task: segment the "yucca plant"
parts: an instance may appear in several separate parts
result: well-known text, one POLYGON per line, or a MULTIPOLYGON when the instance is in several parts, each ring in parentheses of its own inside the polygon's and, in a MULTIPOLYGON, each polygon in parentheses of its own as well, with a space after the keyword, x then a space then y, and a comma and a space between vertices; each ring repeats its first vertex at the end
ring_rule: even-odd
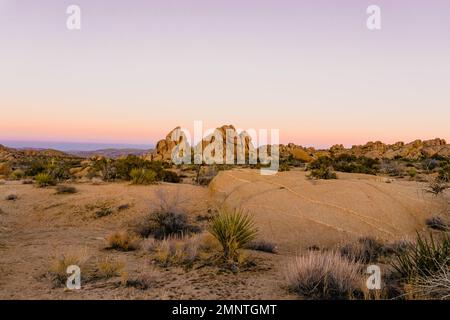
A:
POLYGON ((47 173, 39 173, 39 174, 35 176, 36 186, 41 188, 42 187, 52 186, 56 185, 56 181, 47 173))
POLYGON ((392 266, 404 277, 409 280, 412 280, 417 277, 427 277, 441 270, 443 264, 450 268, 450 236, 447 234, 443 234, 442 239, 438 240, 434 239, 432 234, 430 232, 430 238, 428 239, 417 234, 417 240, 415 244, 411 244, 407 249, 397 255, 395 260, 392 262, 392 266))
POLYGON ((135 168, 130 171, 130 175, 133 184, 139 184, 143 185, 150 184, 154 183, 157 175, 156 172, 150 169, 139 168, 135 168))
POLYGON ((251 241, 255 239, 258 231, 253 221, 250 216, 246 214, 241 210, 236 210, 232 212, 222 209, 213 219, 210 229, 210 233, 220 242, 223 250, 223 259, 226 261, 237 261, 238 257, 239 257, 238 250, 246 246, 251 241))

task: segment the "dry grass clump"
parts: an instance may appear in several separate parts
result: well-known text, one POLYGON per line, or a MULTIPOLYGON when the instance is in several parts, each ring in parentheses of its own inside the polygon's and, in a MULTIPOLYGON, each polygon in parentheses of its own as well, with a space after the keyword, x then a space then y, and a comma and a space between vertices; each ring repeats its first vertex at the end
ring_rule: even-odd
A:
POLYGON ((52 283, 56 287, 64 286, 66 282, 69 275, 67 273, 67 268, 72 265, 80 267, 81 271, 81 275, 82 279, 87 279, 87 264, 89 257, 87 254, 86 250, 74 250, 74 251, 57 256, 52 259, 47 273, 52 283))
POLYGON ((95 217, 97 218, 101 218, 113 214, 113 210, 111 208, 107 207, 102 207, 95 212, 95 217))
POLYGON ((5 200, 10 201, 14 201, 18 199, 18 195, 15 193, 12 193, 8 194, 5 198, 5 200))
POLYGON ((286 275, 288 287, 302 296, 308 299, 350 299, 361 294, 362 290, 363 280, 360 264, 344 258, 337 252, 310 252, 303 256, 299 256, 292 260, 287 266, 286 275))
POLYGON ((347 258, 353 261, 358 261, 362 263, 369 263, 376 262, 381 255, 383 246, 382 244, 373 238, 368 237, 364 237, 359 239, 356 243, 348 244, 341 248, 340 252, 342 256, 347 258))
POLYGON ((140 168, 133 168, 130 172, 129 174, 131 178, 132 184, 143 185, 147 185, 152 184, 156 182, 157 174, 156 172, 150 169, 140 168))
POLYGON ((441 264, 441 268, 436 272, 428 276, 422 276, 415 280, 414 284, 409 288, 415 296, 419 298, 425 299, 429 298, 443 300, 450 300, 450 268, 448 267, 449 263, 441 264))
POLYGON ((118 231, 111 234, 107 237, 107 249, 113 249, 121 251, 132 251, 138 249, 140 240, 138 236, 127 231, 118 231))
POLYGON ((120 262, 115 261, 110 257, 106 257, 98 260, 95 266, 94 275, 97 279, 107 279, 112 278, 118 276, 120 276, 124 267, 124 264, 120 262))
POLYGON ((78 192, 76 188, 72 186, 65 186, 61 185, 56 188, 56 194, 73 194, 78 192))
POLYGON ((271 253, 277 253, 278 249, 277 245, 273 242, 265 240, 254 240, 249 243, 244 247, 247 249, 264 252, 271 253))
POLYGON ((127 287, 131 287, 136 288, 142 290, 146 290, 154 286, 157 281, 159 277, 159 273, 154 269, 150 269, 148 270, 143 270, 138 273, 132 277, 129 277, 127 273, 124 273, 122 277, 122 283, 127 287))
POLYGON ((195 262, 200 262, 205 263, 215 256, 220 246, 215 239, 208 235, 193 235, 195 236, 169 237, 160 241, 151 238, 147 239, 144 245, 145 250, 151 253, 154 261, 157 264, 164 267, 175 266, 183 266, 189 268, 193 266, 195 262))

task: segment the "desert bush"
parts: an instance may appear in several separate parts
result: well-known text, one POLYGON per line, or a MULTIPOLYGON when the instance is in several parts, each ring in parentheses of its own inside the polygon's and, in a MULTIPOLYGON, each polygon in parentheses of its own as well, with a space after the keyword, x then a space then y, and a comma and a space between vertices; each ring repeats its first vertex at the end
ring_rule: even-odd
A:
POLYGON ((75 187, 71 186, 61 186, 63 185, 56 187, 56 193, 59 194, 72 194, 77 193, 77 189, 75 187))
POLYGON ((156 180, 157 173, 150 169, 137 168, 135 168, 131 170, 130 175, 132 183, 135 184, 146 185, 154 183, 156 180))
POLYGON ((411 244, 412 243, 406 240, 397 240, 399 241, 390 242, 386 244, 383 245, 380 250, 382 256, 390 256, 396 254, 400 254, 404 252, 408 249, 411 244))
POLYGON ((102 206, 97 211, 96 210, 94 214, 96 218, 101 218, 113 214, 113 210, 110 208, 106 206, 102 206))
POLYGON ((168 170, 162 170, 158 177, 159 177, 159 179, 165 182, 176 183, 177 183, 181 182, 181 178, 176 172, 168 170))
POLYGON ((25 173, 24 171, 20 169, 17 169, 13 171, 10 176, 12 178, 10 179, 16 180, 20 180, 25 177, 25 173))
POLYGON ((42 159, 38 158, 34 158, 25 164, 26 166, 25 175, 29 177, 33 177, 41 173, 42 173, 46 172, 47 168, 47 162, 42 159))
POLYGON ((330 167, 321 167, 323 168, 316 169, 312 169, 309 175, 308 174, 308 178, 313 179, 337 179, 336 173, 333 172, 330 167))
POLYGON ((0 176, 4 176, 6 177, 11 173, 11 169, 9 165, 10 164, 3 162, 5 163, 0 163, 0 176))
POLYGON ((265 240, 255 240, 250 242, 244 247, 251 250, 253 250, 260 251, 270 253, 276 253, 278 252, 278 248, 276 244, 272 242, 265 240))
POLYGON ((315 252, 311 251, 303 256, 299 256, 292 260, 287 266, 286 275, 288 288, 308 299, 331 299, 335 300, 342 299, 350 299, 361 294, 361 290, 363 282, 359 264, 344 258, 337 252, 315 252))
POLYGON ((138 249, 139 245, 139 239, 137 236, 126 231, 120 231, 110 234, 107 238, 107 248, 109 249, 113 249, 121 251, 132 251, 138 249))
POLYGON ((122 271, 124 267, 123 263, 112 260, 111 257, 106 257, 98 260, 95 266, 94 274, 95 278, 100 279, 107 279, 112 278, 118 276, 120 276, 122 271))
POLYGON ((212 220, 210 228, 210 232, 220 243, 222 247, 222 252, 224 261, 237 261, 239 254, 239 249, 243 248, 256 237, 258 231, 253 221, 248 214, 244 214, 242 210, 235 210, 232 212, 222 208, 217 215, 212 220))
POLYGON ((449 300, 450 298, 450 268, 448 267, 450 263, 447 262, 442 264, 437 272, 427 276, 420 276, 413 282, 412 287, 414 294, 420 298, 430 299, 449 300))
POLYGON ((341 248, 340 252, 342 256, 347 258, 352 261, 355 261, 363 263, 369 263, 376 262, 381 254, 381 250, 383 246, 381 243, 374 239, 369 237, 365 237, 358 239, 357 243, 352 244, 348 244, 341 248))
POLYGON ((104 181, 113 181, 117 176, 117 169, 116 169, 114 160, 109 158, 99 157, 100 158, 95 158, 91 159, 92 165, 91 164, 90 175, 91 177, 95 177, 96 175, 100 174, 101 179, 104 181))
POLYGON ((174 197, 170 198, 170 195, 158 189, 157 195, 159 199, 159 206, 156 210, 140 219, 135 226, 135 231, 143 237, 147 237, 151 235, 158 239, 163 239, 169 236, 186 234, 199 232, 200 228, 190 223, 188 215, 182 207, 181 209, 179 196, 178 192, 174 197))
POLYGON ((41 188, 43 187, 52 186, 56 185, 56 181, 47 173, 39 173, 39 174, 35 176, 35 180, 36 186, 41 188))
POLYGON ((436 196, 444 192, 448 187, 445 183, 442 182, 438 179, 435 180, 430 182, 427 187, 426 186, 425 192, 430 193, 436 196))
POLYGON ((18 195, 14 193, 10 193, 12 194, 8 194, 5 198, 5 200, 10 201, 14 201, 18 199, 18 195))
POLYGON ((447 164, 439 170, 438 179, 439 181, 447 183, 450 182, 450 164, 447 164))
POLYGON ((390 160, 384 159, 381 164, 380 171, 383 173, 393 177, 404 176, 404 170, 400 164, 394 160, 390 160))
POLYGON ((67 273, 67 268, 72 265, 78 266, 82 271, 81 275, 82 279, 86 279, 88 274, 86 269, 88 260, 89 258, 85 250, 77 250, 72 252, 60 255, 61 256, 54 257, 51 261, 47 275, 50 279, 55 287, 59 287, 64 285, 69 275, 67 273))
POLYGON ((445 231, 449 229, 449 225, 440 217, 436 216, 437 217, 433 217, 426 219, 426 225, 432 229, 438 230, 441 231, 445 231))
POLYGON ((414 168, 409 168, 411 169, 407 170, 407 173, 411 179, 415 178, 417 174, 417 170, 414 168))
POLYGON ((331 160, 334 170, 343 172, 371 174, 375 175, 378 170, 379 160, 365 157, 357 157, 353 155, 346 154, 342 154, 331 160))
POLYGON ((429 239, 428 239, 417 234, 417 239, 415 244, 410 244, 406 250, 400 253, 396 254, 396 259, 392 260, 392 265, 398 272, 401 276, 409 280, 419 277, 426 277, 440 270, 442 265, 447 264, 447 267, 450 267, 450 236, 447 234, 443 234, 441 238, 437 240, 433 238, 433 236, 430 232, 429 239))
POLYGON ((154 286, 159 276, 160 275, 156 272, 157 271, 153 269, 151 270, 147 270, 139 272, 138 274, 130 278, 127 277, 123 282, 124 282, 125 286, 130 287, 136 288, 142 290, 146 290, 154 286))
POLYGON ((199 259, 200 238, 196 236, 192 237, 185 236, 183 237, 173 237, 173 236, 157 242, 154 248, 154 253, 153 257, 155 262, 160 265, 165 267, 177 265, 182 265, 186 267, 191 267, 195 261, 199 259))
POLYGON ((63 160, 51 159, 47 165, 46 167, 46 171, 54 181, 61 181, 69 179, 71 177, 69 165, 64 161, 63 160))

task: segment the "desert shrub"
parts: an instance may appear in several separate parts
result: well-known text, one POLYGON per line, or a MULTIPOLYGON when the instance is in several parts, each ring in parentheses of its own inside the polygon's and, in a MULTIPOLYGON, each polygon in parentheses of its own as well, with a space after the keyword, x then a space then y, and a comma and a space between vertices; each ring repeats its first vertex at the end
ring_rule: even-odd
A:
POLYGON ((196 227, 190 224, 187 214, 181 211, 172 211, 158 210, 145 217, 136 225, 135 229, 137 233, 144 237, 147 237, 151 235, 158 239, 163 239, 169 236, 186 234, 199 231, 196 227))
POLYGON ((8 163, 0 163, 0 176, 7 176, 9 175, 11 171, 10 167, 8 163))
POLYGON ((78 250, 55 257, 51 261, 47 275, 55 287, 59 287, 64 285, 69 275, 67 273, 67 268, 72 265, 77 265, 82 271, 81 275, 82 279, 86 279, 88 273, 86 271, 87 263, 89 258, 86 253, 86 251, 78 250))
POLYGON ((116 169, 114 160, 109 158, 99 157, 100 158, 95 158, 91 159, 92 164, 91 167, 90 172, 90 176, 93 177, 99 173, 103 181, 113 181, 117 176, 117 169, 116 169))
POLYGON ((95 266, 94 275, 97 279, 107 279, 112 278, 118 276, 120 276, 122 271, 124 267, 124 264, 113 260, 109 257, 104 257, 106 258, 100 259, 98 260, 95 266))
POLYGON ((113 249, 121 251, 131 251, 136 250, 139 246, 139 239, 137 236, 126 231, 120 231, 110 234, 107 238, 107 248, 109 249, 113 249))
POLYGON ((59 194, 72 194, 77 193, 77 189, 75 187, 71 186, 61 186, 63 185, 56 187, 56 193, 59 194))
POLYGON ((440 217, 436 217, 438 216, 434 217, 433 217, 426 219, 426 225, 432 229, 443 231, 447 230, 449 227, 447 223, 440 217))
POLYGON ((386 244, 383 245, 380 250, 382 256, 390 256, 394 254, 400 254, 404 252, 408 249, 411 244, 409 241, 405 240, 397 240, 399 241, 390 242, 386 244))
POLYGON ((102 206, 97 211, 96 210, 94 214, 96 218, 101 218, 113 214, 113 210, 110 208, 106 206, 102 206))
POLYGON ((428 159, 424 159, 421 163, 422 169, 428 171, 428 172, 432 171, 439 166, 439 161, 436 159, 430 158, 426 158, 428 159))
POLYGON ((38 174, 46 172, 47 168, 47 163, 45 160, 38 158, 33 158, 32 160, 26 163, 27 170, 26 168, 25 173, 26 176, 31 177, 38 175, 38 174))
POLYGON ((425 192, 430 193, 436 196, 444 192, 448 187, 445 183, 442 182, 438 179, 435 180, 430 182, 429 183, 427 187, 426 186, 425 192))
POLYGON ((258 231, 253 221, 249 215, 245 214, 240 210, 235 210, 231 212, 223 208, 212 220, 210 229, 210 233, 221 243, 223 256, 224 261, 237 261, 239 254, 239 249, 243 248, 256 237, 258 231))
POLYGON ((362 156, 363 157, 357 157, 353 155, 346 154, 342 154, 333 159, 332 164, 334 170, 343 172, 371 174, 375 175, 378 170, 379 160, 366 157, 362 156))
POLYGON ((71 177, 69 165, 64 161, 62 160, 51 159, 47 164, 46 167, 46 172, 50 175, 53 180, 57 181, 61 181, 69 179, 71 177))
POLYGON ((431 233, 428 239, 417 234, 417 239, 415 244, 410 244, 406 250, 396 255, 396 259, 392 260, 392 266, 398 271, 400 275, 409 280, 419 277, 426 277, 433 274, 441 269, 442 265, 446 265, 450 268, 450 236, 447 234, 443 234, 441 239, 438 240, 434 239, 431 233))
POLYGON ((150 161, 146 160, 143 159, 135 155, 128 155, 127 157, 119 159, 116 160, 115 165, 118 177, 125 180, 130 180, 133 178, 129 175, 133 169, 138 169, 145 168, 149 169, 150 165, 150 161))
POLYGON ((449 263, 443 263, 440 267, 438 271, 430 275, 426 276, 421 276, 414 280, 412 284, 412 289, 415 295, 421 298, 429 299, 450 300, 450 268, 448 267, 449 263))
POLYGON ((250 242, 244 247, 251 250, 253 250, 260 251, 270 253, 276 253, 278 252, 278 248, 276 244, 272 242, 265 240, 255 240, 250 242))
POLYGON ((119 205, 117 209, 118 211, 122 211, 130 208, 130 204, 126 203, 126 204, 119 205))
POLYGON ((166 182, 174 183, 178 183, 181 181, 181 177, 175 172, 168 170, 162 170, 159 175, 158 178, 163 181, 166 182))
POLYGON ((173 237, 173 236, 157 242, 153 250, 154 252, 153 256, 155 263, 164 267, 179 265, 187 267, 192 267, 193 263, 199 259, 200 255, 200 238, 195 236, 193 237, 173 237))
POLYGON ((307 176, 311 179, 337 179, 336 173, 333 172, 330 167, 321 167, 323 168, 316 169, 312 169, 309 175, 307 176))
POLYGON ((157 195, 159 199, 159 207, 154 211, 140 219, 135 226, 135 231, 143 237, 147 237, 151 235, 158 239, 163 239, 166 237, 175 235, 179 236, 185 234, 200 232, 200 228, 190 223, 188 215, 182 207, 181 209, 179 196, 178 192, 173 198, 169 198, 170 195, 158 189, 157 195))
POLYGON ((10 179, 16 180, 20 180, 25 177, 25 173, 24 171, 20 169, 17 169, 13 171, 10 176, 12 178, 10 179))
POLYGON ((123 279, 125 286, 130 287, 136 288, 142 290, 146 290, 154 286, 159 276, 157 272, 156 271, 152 269, 152 270, 139 272, 138 274, 130 278, 123 279))
POLYGON ((39 173, 39 174, 35 176, 35 180, 36 186, 41 188, 43 187, 52 186, 56 185, 56 181, 47 173, 39 173))
POLYGON ((157 174, 153 170, 147 169, 142 169, 135 168, 131 170, 130 175, 133 184, 147 185, 155 182, 157 174))
POLYGON ((340 252, 342 256, 347 258, 352 261, 355 261, 363 263, 369 263, 376 262, 381 254, 381 250, 383 246, 381 243, 374 239, 369 237, 365 237, 358 239, 357 243, 352 244, 348 244, 341 248, 340 252))
POLYGON ((380 171, 383 173, 393 177, 404 176, 404 170, 401 165, 397 162, 393 160, 390 160, 384 159, 381 164, 381 166, 380 171))
POLYGON ((450 164, 447 164, 439 170, 438 179, 439 181, 444 182, 450 182, 450 164))
POLYGON ((407 175, 408 174, 410 178, 415 178, 417 174, 417 170, 415 168, 411 168, 407 171, 407 175))
POLYGON ((361 294, 361 290, 363 282, 360 270, 360 265, 357 263, 344 258, 338 252, 317 252, 309 251, 306 255, 297 257, 290 262, 287 266, 286 275, 288 287, 295 292, 308 299, 331 299, 335 300, 342 299, 350 299, 361 294))
POLYGON ((14 193, 10 193, 12 194, 8 194, 5 198, 5 200, 10 201, 14 201, 18 199, 18 195, 14 193))

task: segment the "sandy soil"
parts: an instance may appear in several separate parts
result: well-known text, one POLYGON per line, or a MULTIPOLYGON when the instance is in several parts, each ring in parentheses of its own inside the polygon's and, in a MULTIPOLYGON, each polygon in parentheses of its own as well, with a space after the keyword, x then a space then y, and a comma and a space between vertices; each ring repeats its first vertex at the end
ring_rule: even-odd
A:
POLYGON ((13 181, 0 186, 0 299, 81 299, 85 298, 100 299, 290 299, 297 298, 284 290, 284 264, 292 255, 310 246, 334 247, 362 236, 373 236, 386 241, 413 235, 416 229, 423 229, 425 219, 440 210, 441 203, 422 192, 423 185, 407 181, 394 181, 387 184, 383 178, 361 175, 339 174, 339 179, 332 181, 311 181, 305 178, 305 172, 297 171, 284 172, 274 176, 260 176, 258 170, 235 170, 221 172, 208 188, 185 184, 167 184, 151 186, 133 186, 123 183, 113 183, 100 185, 74 184, 80 192, 70 195, 56 195, 54 188, 40 189, 13 181), (129 226, 139 217, 147 213, 158 204, 158 189, 179 197, 182 204, 193 216, 206 214, 207 210, 218 203, 225 203, 230 206, 241 206, 254 215, 262 238, 275 241, 279 246, 279 254, 251 252, 258 265, 256 269, 235 274, 225 273, 211 266, 187 271, 180 268, 158 268, 158 280, 154 287, 147 290, 122 287, 118 278, 86 284, 80 291, 70 291, 54 287, 44 276, 52 258, 72 250, 86 250, 90 256, 99 257, 112 256, 114 260, 123 262, 127 271, 131 275, 155 266, 151 265, 148 254, 142 250, 130 252, 113 252, 105 250, 105 237, 112 232, 129 226), (95 211, 103 206, 114 208, 113 214, 100 218, 95 217, 95 211), (11 193, 18 194, 18 199, 14 201, 5 200, 5 196, 11 193), (128 204, 129 208, 118 211, 118 206, 128 204))

